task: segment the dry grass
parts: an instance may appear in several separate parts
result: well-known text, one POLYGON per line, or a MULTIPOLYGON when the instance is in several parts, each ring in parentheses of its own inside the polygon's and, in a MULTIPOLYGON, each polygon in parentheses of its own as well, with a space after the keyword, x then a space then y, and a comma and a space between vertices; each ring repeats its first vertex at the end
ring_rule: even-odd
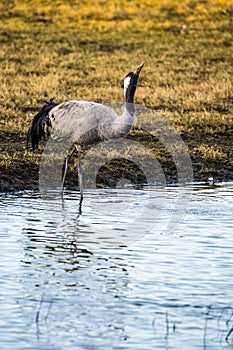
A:
MULTIPOLYGON (((55 97, 58 102, 73 99, 94 100, 98 102, 111 102, 122 101, 122 77, 144 59, 146 61, 136 98, 137 103, 150 107, 166 117, 176 128, 188 146, 193 161, 195 178, 204 178, 214 175, 220 179, 233 178, 232 163, 232 133, 233 129, 232 96, 232 24, 233 4, 231 0, 190 1, 150 0, 129 2, 125 0, 117 0, 111 3, 103 0, 90 1, 68 0, 56 0, 52 2, 44 0, 16 0, 11 2, 1 1, 0 6, 0 104, 1 160, 2 184, 3 188, 31 187, 30 177, 37 179, 40 156, 25 152, 25 136, 32 117, 41 105, 43 100, 55 97)), ((160 149, 154 140, 146 140, 160 161, 166 163, 169 173, 169 158, 164 150, 160 149)), ((132 137, 142 137, 134 130, 132 137)))

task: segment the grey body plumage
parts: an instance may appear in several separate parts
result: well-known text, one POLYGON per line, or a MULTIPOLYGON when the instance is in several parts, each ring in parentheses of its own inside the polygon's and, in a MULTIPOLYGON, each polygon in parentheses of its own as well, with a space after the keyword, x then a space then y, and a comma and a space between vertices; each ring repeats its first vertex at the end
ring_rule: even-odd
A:
POLYGON ((124 80, 124 88, 125 106, 122 115, 118 116, 116 112, 111 108, 98 103, 86 101, 79 101, 75 100, 57 104, 52 100, 41 108, 41 109, 34 118, 28 131, 27 140, 27 148, 31 138, 32 149, 35 150, 42 138, 50 137, 54 140, 62 140, 69 139, 73 145, 65 161, 65 166, 62 187, 63 189, 68 165, 68 161, 74 152, 78 150, 79 160, 79 179, 81 198, 83 193, 82 184, 82 173, 79 153, 81 148, 95 143, 99 141, 122 137, 126 136, 129 133, 134 121, 135 115, 134 100, 139 74, 144 64, 144 61, 135 71, 127 74, 124 80))

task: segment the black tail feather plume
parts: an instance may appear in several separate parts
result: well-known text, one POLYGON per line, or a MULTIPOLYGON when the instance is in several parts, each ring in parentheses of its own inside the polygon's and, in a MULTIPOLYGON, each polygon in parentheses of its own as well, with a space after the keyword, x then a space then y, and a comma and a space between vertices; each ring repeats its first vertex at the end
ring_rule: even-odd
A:
POLYGON ((48 137, 50 134, 51 126, 50 121, 48 117, 49 112, 59 103, 54 102, 54 98, 51 98, 49 102, 45 101, 45 103, 34 117, 31 125, 28 130, 27 137, 26 146, 28 150, 29 146, 29 143, 31 139, 32 151, 36 150, 41 139, 44 138, 48 137))

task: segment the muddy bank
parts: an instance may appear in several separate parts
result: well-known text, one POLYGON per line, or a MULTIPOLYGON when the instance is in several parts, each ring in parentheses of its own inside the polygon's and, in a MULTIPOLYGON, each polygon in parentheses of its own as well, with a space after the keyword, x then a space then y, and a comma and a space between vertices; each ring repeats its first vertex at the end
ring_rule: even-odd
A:
MULTIPOLYGON (((5 149, 2 154, 8 156, 11 161, 8 166, 1 167, 0 184, 0 191, 3 192, 27 190, 35 190, 39 188, 39 173, 42 148, 38 154, 25 150, 24 139, 14 135, 9 135, 7 141, 4 145, 5 149), (18 145, 18 147, 12 146, 9 145, 18 145)), ((230 140, 230 135, 221 136, 204 140, 212 148, 215 144, 224 148, 228 158, 208 158, 196 152, 198 141, 190 137, 190 135, 181 135, 189 149, 192 163, 193 173, 193 180, 207 182, 212 179, 216 182, 228 181, 233 180, 232 151, 230 140)), ((138 185, 147 183, 146 174, 134 164, 123 159, 113 159, 108 163, 103 162, 99 170, 96 180, 97 187, 116 187, 119 182, 125 180, 129 183, 138 185)), ((167 183, 175 183, 179 182, 176 166, 170 156, 165 150, 159 149, 159 145, 152 141, 147 136, 138 134, 134 131, 130 136, 131 139, 143 142, 143 144, 148 146, 155 153, 155 157, 159 163, 161 167, 167 183)), ((78 182, 78 178, 76 166, 77 160, 75 157, 70 163, 66 181, 66 186, 77 186, 78 182)))

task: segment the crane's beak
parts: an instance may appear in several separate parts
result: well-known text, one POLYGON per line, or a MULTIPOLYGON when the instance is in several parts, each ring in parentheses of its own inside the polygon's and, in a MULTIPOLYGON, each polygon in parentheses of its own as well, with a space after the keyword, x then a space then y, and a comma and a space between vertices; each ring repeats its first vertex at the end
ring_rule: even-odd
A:
POLYGON ((141 70, 144 65, 145 62, 143 61, 136 69, 134 72, 136 75, 140 75, 139 74, 141 70))

